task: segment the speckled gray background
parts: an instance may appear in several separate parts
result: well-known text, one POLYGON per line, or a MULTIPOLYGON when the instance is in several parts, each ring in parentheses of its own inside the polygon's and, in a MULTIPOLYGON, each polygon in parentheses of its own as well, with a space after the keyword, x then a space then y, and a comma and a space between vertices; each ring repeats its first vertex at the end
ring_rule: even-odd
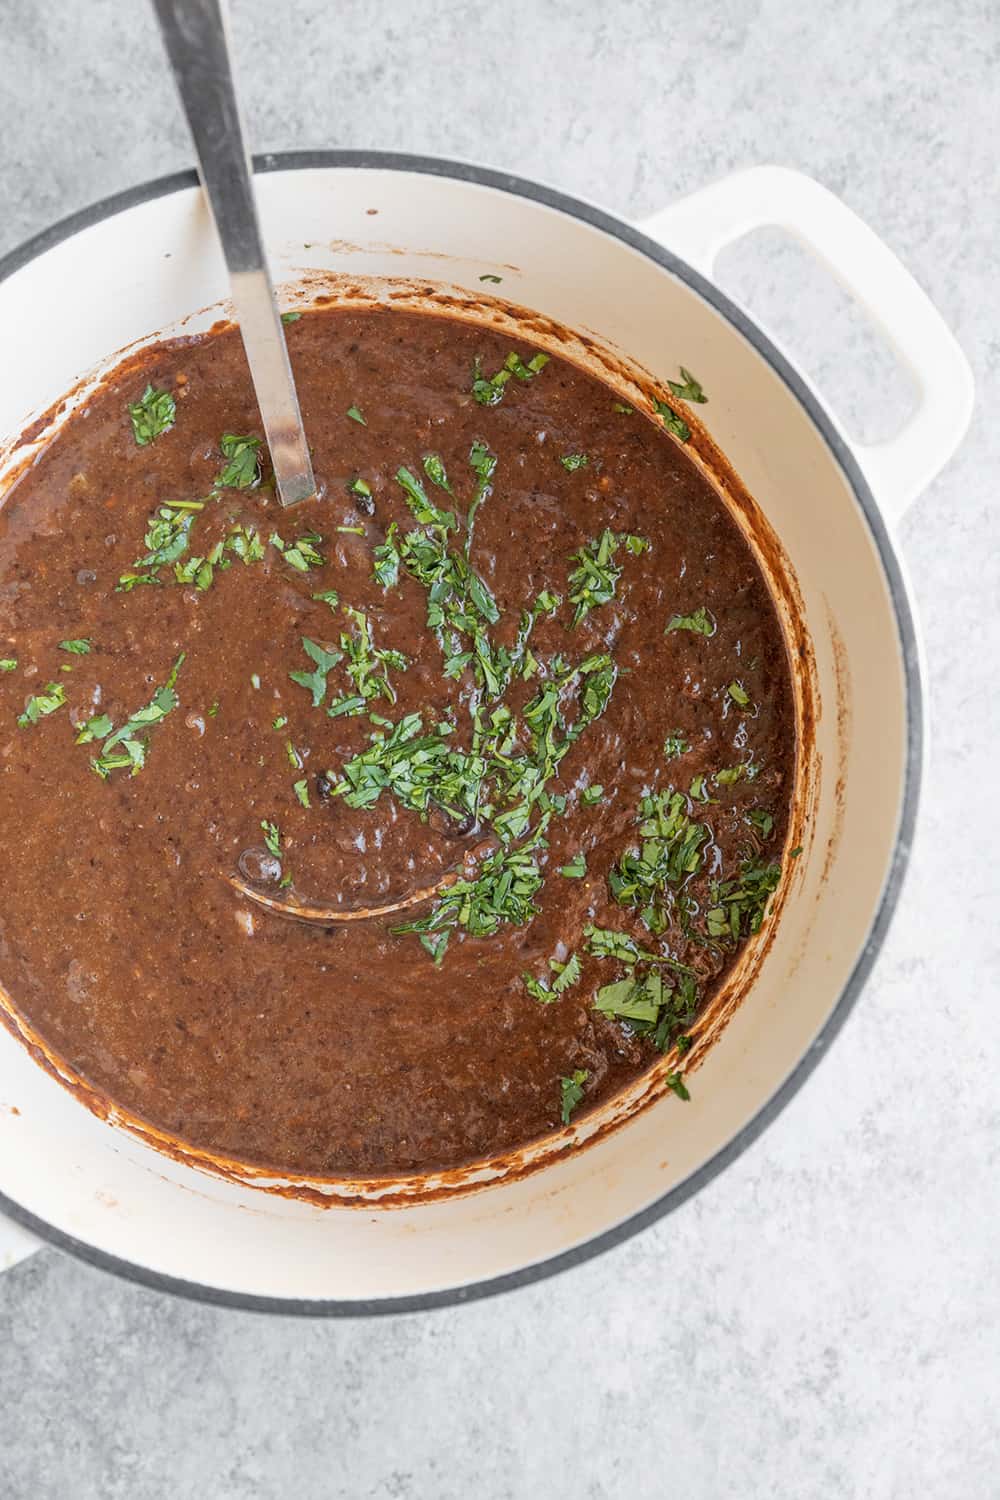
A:
MULTIPOLYGON (((997 747, 1000 743, 1000 369, 997 162, 1000 13, 989 1, 851 0, 829 7, 788 0, 623 0, 320 4, 242 0, 234 24, 255 148, 374 145, 479 159, 543 178, 635 217, 736 166, 771 160, 805 168, 843 196, 905 258, 957 331, 975 366, 980 404, 964 450, 905 520, 900 536, 925 626, 935 735, 918 852, 898 918, 869 989, 827 1061, 781 1118, 720 1180, 654 1230, 586 1267, 500 1300, 415 1318, 334 1324, 283 1322, 186 1304, 123 1284, 47 1250, 0 1277, 0 1497, 4 1500, 250 1500, 254 1497, 569 1497, 839 1500, 991 1500, 1000 1493, 1000 1301, 997 747)), ((190 149, 142 0, 0 0, 3 70, 0 251, 99 196, 190 162, 190 149)), ((905 408, 905 385, 821 275, 770 234, 727 255, 722 279, 781 334, 860 429, 884 434, 905 408)))

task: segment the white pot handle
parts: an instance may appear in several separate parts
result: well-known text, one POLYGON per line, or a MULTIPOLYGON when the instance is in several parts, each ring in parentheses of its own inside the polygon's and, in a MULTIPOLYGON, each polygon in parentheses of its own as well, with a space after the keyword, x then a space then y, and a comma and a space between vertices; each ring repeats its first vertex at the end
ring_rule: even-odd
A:
POLYGON ((42 1247, 42 1242, 25 1229, 8 1218, 0 1216, 0 1272, 10 1267, 42 1247))
POLYGON ((688 196, 644 221, 639 227, 709 277, 722 247, 761 226, 781 226, 805 245, 861 303, 915 379, 919 394, 917 410, 896 437, 878 444, 851 446, 887 517, 897 520, 955 452, 969 424, 974 394, 972 371, 960 346, 924 292, 893 253, 858 216, 830 192, 805 174, 777 166, 761 166, 738 172, 688 196))

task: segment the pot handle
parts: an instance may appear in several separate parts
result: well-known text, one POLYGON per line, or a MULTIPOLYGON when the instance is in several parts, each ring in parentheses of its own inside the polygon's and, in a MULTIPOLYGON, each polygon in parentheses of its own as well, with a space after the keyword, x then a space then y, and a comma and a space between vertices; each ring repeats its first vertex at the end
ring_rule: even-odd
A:
POLYGON ((11 1267, 37 1250, 42 1248, 43 1242, 12 1220, 0 1215, 0 1272, 11 1267))
POLYGON ((969 424, 974 398, 973 375, 962 349, 925 293, 888 247, 853 211, 815 180, 797 171, 776 166, 759 166, 736 173, 687 196, 641 223, 640 228, 710 277, 720 249, 758 227, 781 226, 807 247, 863 306, 915 380, 919 392, 917 409, 895 438, 876 444, 850 444, 884 512, 896 521, 956 451, 969 424))

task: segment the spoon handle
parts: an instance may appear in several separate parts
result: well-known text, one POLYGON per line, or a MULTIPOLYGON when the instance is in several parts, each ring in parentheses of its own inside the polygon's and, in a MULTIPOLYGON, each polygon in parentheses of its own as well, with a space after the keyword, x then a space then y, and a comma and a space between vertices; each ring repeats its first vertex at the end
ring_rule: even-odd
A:
POLYGON ((281 504, 288 507, 315 494, 315 483, 284 336, 265 257, 231 60, 224 0, 153 0, 166 50, 194 142, 201 182, 210 206, 231 280, 231 290, 267 440, 281 504))

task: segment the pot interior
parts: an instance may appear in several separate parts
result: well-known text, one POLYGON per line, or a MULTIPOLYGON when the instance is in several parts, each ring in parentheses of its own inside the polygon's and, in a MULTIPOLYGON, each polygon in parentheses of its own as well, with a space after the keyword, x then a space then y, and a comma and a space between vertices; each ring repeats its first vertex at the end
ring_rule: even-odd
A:
MULTIPOLYGON (((552 202, 511 194, 495 184, 399 169, 319 167, 269 172, 259 179, 261 213, 273 270, 289 298, 393 296, 432 306, 446 288, 452 311, 481 315, 483 285, 541 317, 536 334, 542 346, 553 323, 582 334, 573 356, 606 364, 616 380, 664 381, 682 364, 696 371, 710 398, 703 458, 731 499, 774 580, 797 653, 806 760, 800 778, 803 852, 785 879, 785 903, 743 1002, 724 1017, 725 1033, 693 1075, 691 1104, 661 1095, 582 1151, 560 1152, 540 1171, 471 1195, 365 1211, 331 1210, 198 1170, 88 1111, 6 1032, 0 1030, 0 1192, 63 1234, 155 1274, 242 1296, 351 1303, 424 1296, 508 1276, 594 1242, 693 1183, 765 1108, 821 1036, 873 937, 873 922, 893 872, 909 757, 908 668, 898 614, 907 610, 884 536, 877 541, 848 476, 816 421, 762 351, 687 281, 603 227, 552 202)), ((201 194, 190 186, 152 197, 91 224, 22 265, 0 284, 0 305, 17 358, 0 370, 0 439, 8 440, 7 474, 30 456, 17 435, 83 378, 74 402, 123 350, 179 330, 197 334, 218 318, 227 286, 201 194)), ((615 1103, 622 1119, 639 1094, 615 1103)))

